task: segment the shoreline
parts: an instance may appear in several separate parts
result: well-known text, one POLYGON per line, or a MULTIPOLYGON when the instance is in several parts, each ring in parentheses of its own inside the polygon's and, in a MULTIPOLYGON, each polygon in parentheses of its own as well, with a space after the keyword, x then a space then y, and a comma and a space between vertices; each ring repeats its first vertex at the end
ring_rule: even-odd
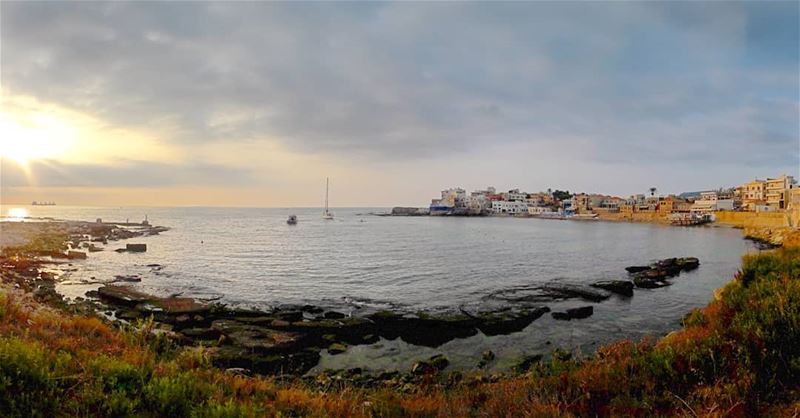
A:
POLYGON ((784 242, 794 245, 800 244, 800 228, 790 226, 790 214, 779 212, 760 213, 750 212, 732 212, 730 213, 747 215, 750 219, 740 220, 734 218, 697 225, 675 225, 668 219, 653 213, 649 213, 638 216, 623 217, 623 215, 598 212, 594 218, 571 218, 567 217, 551 218, 525 214, 521 215, 503 214, 469 215, 465 214, 435 215, 416 213, 398 213, 372 214, 376 216, 409 217, 473 218, 504 218, 591 222, 629 223, 638 224, 652 224, 670 227, 687 228, 696 228, 700 227, 711 228, 726 228, 741 229, 745 238, 772 248, 782 246, 784 242), (774 217, 785 218, 776 223, 774 217))
MULTIPOLYGON (((137 281, 135 277, 120 276, 68 304, 73 310, 102 316, 111 321, 135 322, 152 316, 161 329, 181 345, 211 347, 213 363, 223 368, 242 368, 265 374, 284 372, 303 375, 319 363, 321 354, 337 355, 354 346, 374 344, 381 339, 393 340, 398 338, 412 345, 435 348, 455 339, 467 338, 480 333, 487 336, 507 335, 519 332, 544 315, 549 314, 556 320, 579 320, 593 315, 593 305, 608 299, 632 297, 635 289, 655 289, 669 285, 669 279, 680 274, 687 259, 667 259, 650 266, 641 266, 624 280, 601 281, 590 286, 565 283, 547 283, 526 289, 523 295, 501 295, 495 303, 470 307, 460 306, 441 313, 414 311, 365 309, 348 314, 340 311, 313 305, 283 305, 270 309, 245 309, 181 296, 159 297, 141 292, 128 285, 114 282, 137 281), (549 303, 571 301, 579 305, 557 311, 549 303)), ((28 286, 41 299, 60 305, 68 305, 55 289, 56 280, 53 274, 43 270, 35 273, 28 286)), ((114 233, 130 238, 167 229, 148 226, 136 234, 114 233)), ((86 229, 93 225, 87 222, 63 222, 66 228, 86 229)), ((94 223, 95 229, 109 234, 120 224, 109 223, 101 228, 94 223)), ((476 369, 484 368, 490 361, 475 359, 476 369)), ((686 271, 697 268, 699 260, 689 260, 686 271)), ((88 240, 108 240, 109 236, 91 236, 88 240)), ((55 260, 35 261, 42 267, 55 260)), ((42 224, 51 227, 62 224, 56 221, 42 224)), ((69 246, 83 247, 81 242, 73 242, 69 246)))
MULTIPOLYGON (((34 370, 52 370, 40 380, 22 381, 13 380, 6 399, 31 399, 15 409, 20 416, 32 405, 50 415, 85 415, 100 410, 146 413, 180 407, 184 411, 212 411, 241 416, 329 414, 340 416, 412 415, 417 416, 481 415, 492 416, 507 414, 509 405, 517 411, 540 411, 543 416, 584 416, 590 413, 605 416, 672 416, 698 411, 703 416, 717 414, 721 408, 734 416, 790 416, 797 413, 800 370, 780 366, 780 360, 798 361, 797 330, 775 330, 775 324, 797 323, 796 302, 800 296, 796 272, 800 249, 788 248, 744 256, 740 271, 715 292, 709 303, 686 314, 678 327, 667 335, 604 342, 588 355, 555 349, 546 356, 537 354, 520 357, 513 368, 500 373, 479 367, 464 372, 448 368, 449 358, 438 354, 416 362, 410 370, 396 371, 364 370, 360 368, 321 371, 303 375, 283 369, 262 374, 252 367, 252 359, 238 367, 213 361, 219 343, 183 345, 170 325, 143 318, 129 323, 109 320, 113 313, 92 300, 69 305, 60 300, 47 300, 34 285, 53 280, 37 268, 46 262, 18 253, 11 256, 4 250, 0 288, 0 355, 11 360, 4 372, 7 377, 34 370), (31 275, 19 283, 8 280, 11 274, 31 275), (94 382, 104 382, 106 389, 100 393, 94 382), (40 392, 38 383, 53 390, 40 392), (135 380, 117 380, 122 376, 132 376, 135 380), (122 410, 118 399, 127 399, 122 410), (742 383, 742 375, 754 377, 742 383), (125 382, 140 382, 131 387, 125 382), (753 310, 763 313, 753 317, 753 310)), ((198 306, 177 296, 153 300, 147 295, 126 294, 146 298, 151 309, 180 309, 187 313, 198 306)), ((496 362, 492 351, 481 353, 480 364, 496 362)), ((653 266, 630 266, 631 275, 653 270, 653 266)), ((249 327, 237 337, 260 339, 249 327)), ((251 355, 265 357, 254 348, 246 348, 251 355)), ((305 354, 293 358, 297 364, 308 359, 305 354)), ((259 320, 254 311, 250 314, 254 324, 259 320)), ((125 305, 139 302, 125 299, 125 305)))

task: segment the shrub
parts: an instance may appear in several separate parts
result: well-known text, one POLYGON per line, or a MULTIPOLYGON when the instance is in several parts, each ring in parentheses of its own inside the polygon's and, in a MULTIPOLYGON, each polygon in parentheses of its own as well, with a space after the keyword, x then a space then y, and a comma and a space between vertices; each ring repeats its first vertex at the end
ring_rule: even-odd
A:
POLYGON ((71 356, 64 354, 50 353, 38 343, 26 342, 14 337, 0 337, 0 411, 4 411, 4 416, 13 417, 49 416, 56 410, 60 403, 62 394, 62 385, 67 384, 70 377, 66 368, 71 356))

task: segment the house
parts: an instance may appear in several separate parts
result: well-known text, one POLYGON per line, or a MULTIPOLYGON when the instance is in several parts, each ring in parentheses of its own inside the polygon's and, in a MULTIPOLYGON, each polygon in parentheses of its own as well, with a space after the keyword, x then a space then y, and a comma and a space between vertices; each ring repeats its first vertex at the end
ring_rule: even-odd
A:
POLYGON ((749 211, 755 211, 755 206, 766 204, 766 197, 765 199, 766 192, 765 187, 767 183, 763 180, 756 179, 747 183, 746 183, 738 188, 741 204, 743 209, 749 211))
POLYGON ((466 205, 467 213, 471 215, 478 215, 485 214, 491 212, 492 205, 488 195, 485 191, 476 191, 471 193, 469 197, 466 198, 466 205))
POLYGON ((492 212, 496 214, 510 214, 514 215, 521 214, 528 214, 528 206, 526 202, 522 201, 510 201, 505 200, 501 201, 491 201, 492 212))
POLYGON ((734 210, 734 200, 731 198, 720 199, 718 193, 715 191, 710 191, 708 192, 702 192, 699 199, 695 200, 691 207, 691 212, 694 213, 702 214, 714 212, 720 210, 734 210))
POLYGON ((512 189, 505 193, 504 194, 503 192, 504 200, 509 201, 525 201, 527 197, 527 194, 525 193, 520 192, 519 189, 512 189))
POLYGON ((764 195, 767 205, 775 209, 782 210, 787 208, 787 192, 796 182, 793 176, 784 175, 776 178, 767 178, 764 183, 764 195))

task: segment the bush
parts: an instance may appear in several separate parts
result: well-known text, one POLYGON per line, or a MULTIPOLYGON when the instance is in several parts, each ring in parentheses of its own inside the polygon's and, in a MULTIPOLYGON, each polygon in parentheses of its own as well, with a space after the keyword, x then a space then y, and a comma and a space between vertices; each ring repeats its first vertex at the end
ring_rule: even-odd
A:
POLYGON ((161 416, 179 417, 189 416, 193 408, 206 400, 211 394, 211 387, 203 380, 189 372, 182 372, 175 375, 155 377, 145 386, 143 392, 147 408, 161 416))
POLYGON ((66 367, 70 359, 70 355, 50 353, 39 344, 23 341, 14 337, 1 337, 0 342, 0 409, 6 417, 22 417, 51 416, 57 409, 61 401, 63 385, 69 384, 71 380, 66 367))

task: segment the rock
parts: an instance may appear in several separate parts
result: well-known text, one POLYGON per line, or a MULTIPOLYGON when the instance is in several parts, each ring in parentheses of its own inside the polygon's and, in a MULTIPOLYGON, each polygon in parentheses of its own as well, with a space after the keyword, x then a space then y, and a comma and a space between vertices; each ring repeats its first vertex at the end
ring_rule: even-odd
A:
POLYGON ((648 270, 652 269, 651 268, 650 266, 629 266, 624 269, 629 273, 636 273, 648 270))
POLYGON ((210 351, 213 366, 224 368, 244 368, 260 374, 294 373, 300 375, 304 374, 312 368, 320 361, 319 349, 309 348, 288 354, 265 354, 256 352, 252 350, 234 346, 223 346, 210 351))
POLYGON ((225 373, 230 374, 236 376, 248 377, 252 375, 252 372, 248 369, 237 367, 233 367, 235 368, 229 368, 225 369, 225 373))
POLYGON ((447 357, 443 354, 439 354, 431 357, 428 361, 435 370, 440 371, 444 369, 449 365, 449 361, 447 357))
POLYGON ((671 284, 665 281, 665 277, 661 275, 646 275, 642 273, 635 274, 633 278, 633 282, 637 287, 644 288, 658 288, 668 286, 671 284))
POLYGON ((125 309, 127 310, 122 310, 117 312, 116 314, 116 318, 124 320, 131 321, 138 319, 142 317, 141 313, 135 310, 131 310, 125 309))
POLYGON ((210 328, 186 328, 182 330, 181 329, 180 333, 191 339, 196 340, 218 340, 222 334, 219 330, 214 329, 210 328))
POLYGON ((428 208, 404 207, 394 207, 391 212, 391 216, 424 216, 429 214, 428 208))
MULTIPOLYGON (((155 308, 156 311, 160 310, 168 314, 175 315, 186 314, 190 314, 194 315, 207 313, 212 307, 198 302, 192 298, 180 297, 169 297, 167 298, 155 298, 150 300, 148 304, 149 305, 155 308)), ((148 309, 147 305, 143 305, 141 309, 148 309)))
POLYGON ((137 275, 133 274, 134 275, 116 275, 114 281, 117 282, 141 282, 141 277, 137 275))
POLYGON ((347 348, 344 344, 338 343, 332 343, 328 348, 328 353, 332 355, 333 355, 339 354, 344 352, 348 349, 347 348))
POLYGON ((572 319, 581 319, 589 317, 593 314, 593 306, 586 306, 582 307, 567 309, 567 312, 572 319))
POLYGON ((329 311, 324 313, 323 317, 327 319, 342 319, 346 317, 346 315, 342 313, 334 311, 329 311))
POLYGON ((87 253, 85 252, 71 250, 67 252, 67 258, 70 259, 87 259, 87 253))
POLYGON ((149 301, 152 297, 142 292, 137 291, 128 286, 106 285, 101 287, 97 290, 98 296, 102 299, 119 305, 128 306, 134 306, 149 301))
POLYGON ((542 361, 543 356, 540 354, 531 355, 525 356, 518 361, 514 366, 514 370, 520 373, 524 373, 530 370, 532 366, 542 361))
POLYGON ((373 322, 378 334, 387 339, 401 338, 408 343, 430 347, 436 347, 455 338, 465 338, 477 334, 476 325, 478 321, 474 318, 463 314, 458 314, 435 317, 422 314, 417 316, 403 315, 386 311, 381 311, 366 317, 373 322))
POLYGON ((677 276, 683 271, 690 271, 699 267, 699 260, 695 257, 683 257, 681 258, 671 258, 660 260, 652 264, 646 269, 637 269, 625 268, 632 274, 633 282, 637 287, 646 288, 657 288, 667 286, 671 284, 665 280, 677 276))
POLYGON ((485 367, 495 359, 495 354, 490 350, 484 350, 486 351, 482 352, 481 358, 479 362, 478 363, 478 368, 483 368, 485 367))
POLYGON ((690 271, 695 269, 699 267, 700 263, 698 258, 694 257, 685 257, 677 259, 677 263, 683 271, 690 271))
POLYGON ((572 353, 564 350, 562 349, 555 349, 552 354, 553 359, 561 361, 567 361, 571 359, 572 357, 572 353))
POLYGON ((483 333, 488 336, 504 335, 523 330, 533 322, 544 314, 551 310, 547 307, 534 307, 536 308, 525 309, 517 311, 510 310, 500 311, 481 312, 474 316, 477 320, 477 328, 483 333))
POLYGON ((566 312, 554 312, 551 314, 554 319, 560 320, 564 320, 581 319, 591 316, 593 313, 593 306, 585 306, 583 307, 567 309, 566 312))
POLYGON ((279 319, 290 322, 295 322, 303 320, 303 312, 298 310, 299 311, 279 311, 274 314, 279 319))
POLYGON ((125 250, 129 252, 146 252, 147 248, 146 244, 126 244, 126 246, 125 250))
POLYGON ((551 315, 554 319, 559 320, 570 320, 571 318, 568 313, 564 312, 552 312, 551 315))
POLYGON ((415 375, 423 375, 432 374, 436 372, 432 365, 427 362, 423 361, 418 361, 413 364, 411 369, 411 373, 415 375))
POLYGON ((605 281, 601 281, 591 284, 592 287, 600 288, 618 294, 630 297, 633 296, 633 291, 634 285, 631 281, 625 280, 609 280, 605 281))
POLYGON ((323 308, 312 305, 305 305, 301 308, 303 312, 307 312, 313 314, 319 314, 323 312, 323 308))
POLYGON ((560 294, 567 298, 577 297, 594 302, 599 302, 609 298, 610 294, 607 292, 601 291, 582 285, 562 283, 551 283, 544 286, 544 289, 557 295, 560 294))
POLYGON ((301 336, 295 333, 274 330, 245 324, 236 321, 228 320, 216 320, 212 322, 211 329, 218 331, 226 336, 232 345, 252 350, 257 350, 262 352, 277 351, 285 350, 291 347, 297 347, 300 340, 301 336))

